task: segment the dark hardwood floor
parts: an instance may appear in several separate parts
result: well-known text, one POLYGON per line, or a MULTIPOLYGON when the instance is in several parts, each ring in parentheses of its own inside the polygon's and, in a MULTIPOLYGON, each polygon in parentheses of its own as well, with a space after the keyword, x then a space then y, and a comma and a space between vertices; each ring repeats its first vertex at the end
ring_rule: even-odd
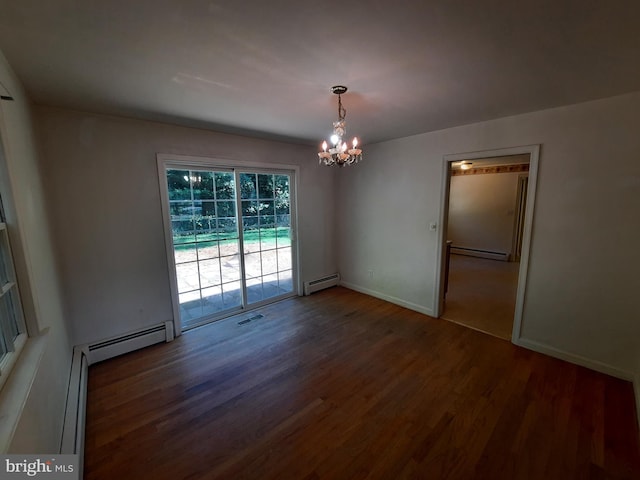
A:
POLYGON ((446 321, 433 319, 386 302, 338 287, 306 297, 292 299, 259 309, 263 317, 241 324, 233 317, 189 332, 171 343, 158 345, 90 367, 84 479, 362 479, 521 479, 640 478, 640 456, 632 384, 514 346, 510 343, 446 321))

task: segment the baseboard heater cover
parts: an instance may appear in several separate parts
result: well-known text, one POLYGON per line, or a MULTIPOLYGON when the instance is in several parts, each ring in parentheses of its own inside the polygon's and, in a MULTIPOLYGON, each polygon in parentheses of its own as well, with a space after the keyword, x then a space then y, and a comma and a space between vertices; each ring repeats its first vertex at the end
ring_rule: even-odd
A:
POLYGON ((322 278, 307 282, 304 283, 304 294, 309 295, 315 292, 334 286, 338 285, 340 281, 340 275, 337 273, 335 273, 322 278))
POLYGON ((486 250, 463 247, 451 246, 451 253, 454 254, 464 255, 503 261, 509 261, 509 253, 490 251, 486 250))
POLYGON ((83 466, 85 435, 86 405, 87 397, 88 368, 89 364, 87 359, 86 352, 82 347, 75 347, 73 353, 69 385, 67 396, 60 451, 61 454, 75 454, 79 456, 79 468, 80 474, 82 477, 83 466))
POLYGON ((87 353, 87 358, 89 365, 146 347, 157 343, 173 341, 174 337, 173 321, 167 321, 162 324, 139 330, 117 337, 88 345, 84 347, 87 353))
POLYGON ((161 342, 168 342, 174 340, 174 329, 172 320, 161 324, 132 332, 121 336, 87 345, 74 346, 71 368, 60 449, 60 454, 78 454, 80 459, 79 472, 82 479, 85 436, 86 404, 87 399, 88 369, 91 364, 161 342))

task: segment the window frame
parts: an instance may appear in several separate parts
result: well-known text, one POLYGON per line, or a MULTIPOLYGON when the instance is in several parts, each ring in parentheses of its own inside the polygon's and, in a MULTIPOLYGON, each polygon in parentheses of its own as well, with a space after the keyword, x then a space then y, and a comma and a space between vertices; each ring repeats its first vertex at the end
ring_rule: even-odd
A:
POLYGON ((2 388, 26 343, 28 336, 18 283, 15 271, 14 261, 11 248, 7 225, 5 219, 0 196, 0 255, 3 261, 7 280, 5 284, 0 286, 0 303, 6 297, 11 304, 16 327, 18 334, 13 338, 9 338, 11 335, 7 319, 0 318, 0 341, 3 341, 6 346, 7 352, 0 357, 0 389, 2 388))
MULTIPOLYGON (((16 271, 16 260, 11 247, 11 237, 13 237, 13 226, 9 219, 14 218, 12 207, 11 185, 9 181, 6 160, 6 152, 3 140, 5 136, 5 126, 3 120, 2 111, 0 108, 0 252, 3 262, 7 281, 4 285, 0 285, 0 301, 6 294, 10 295, 13 313, 17 317, 15 321, 17 334, 12 340, 5 339, 6 333, 9 329, 7 321, 0 318, 0 341, 5 343, 7 352, 0 357, 0 392, 4 393, 4 387, 16 365, 31 336, 30 332, 35 330, 28 325, 16 271)), ((0 430, 0 442, 4 438, 0 430)))

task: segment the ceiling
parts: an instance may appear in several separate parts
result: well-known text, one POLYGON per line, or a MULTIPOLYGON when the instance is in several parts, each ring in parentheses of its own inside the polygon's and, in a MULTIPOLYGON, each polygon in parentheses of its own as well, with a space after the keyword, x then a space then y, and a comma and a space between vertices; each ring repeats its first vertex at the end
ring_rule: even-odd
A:
POLYGON ((330 134, 331 122, 337 118, 337 98, 329 92, 332 85, 343 84, 350 88, 342 98, 347 111, 347 134, 357 134, 365 144, 516 114, 640 90, 640 3, 636 0, 425 0, 421 1, 387 0, 240 0, 234 1, 178 0, 0 0, 0 48, 36 103, 157 120, 224 131, 315 144, 330 134))

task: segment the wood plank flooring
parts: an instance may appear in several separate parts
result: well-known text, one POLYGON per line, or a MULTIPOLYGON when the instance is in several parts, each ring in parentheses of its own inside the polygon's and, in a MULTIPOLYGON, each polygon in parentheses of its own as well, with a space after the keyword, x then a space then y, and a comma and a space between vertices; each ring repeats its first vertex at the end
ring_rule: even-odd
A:
POLYGON ((90 367, 84 479, 450 479, 539 479, 640 478, 640 454, 632 388, 629 383, 529 351, 465 327, 426 316, 337 286, 308 297, 290 299, 261 309, 263 317, 239 325, 236 317, 191 331, 171 343, 158 345, 90 367))
POLYGON ((512 336, 518 280, 519 263, 494 260, 468 256, 452 254, 450 258, 450 265, 449 286, 444 306, 443 318, 510 341, 512 336))

